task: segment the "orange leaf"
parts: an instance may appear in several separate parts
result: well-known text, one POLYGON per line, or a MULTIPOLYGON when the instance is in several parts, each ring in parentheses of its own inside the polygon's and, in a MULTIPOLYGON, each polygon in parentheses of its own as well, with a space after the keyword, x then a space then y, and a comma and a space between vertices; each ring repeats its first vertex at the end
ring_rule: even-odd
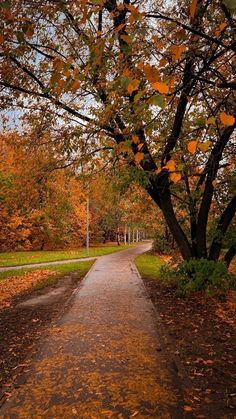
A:
POLYGON ((227 23, 225 22, 223 22, 219 25, 218 29, 217 29, 215 34, 217 35, 215 36, 220 36, 221 34, 227 26, 227 23))
POLYGON ((160 93, 167 94, 169 90, 169 88, 167 84, 162 82, 157 82, 152 84, 153 89, 158 91, 160 93))
POLYGON ((146 78, 149 82, 156 82, 159 78, 159 74, 158 69, 148 64, 143 66, 143 71, 146 78))
POLYGON ((2 34, 0 34, 0 45, 3 44, 4 40, 4 38, 2 34))
POLYGON ((131 81, 128 85, 127 89, 129 94, 130 94, 134 93, 132 92, 138 89, 140 82, 140 80, 136 79, 135 79, 131 81))
POLYGON ((71 90, 74 92, 76 92, 79 88, 81 84, 80 81, 76 80, 75 80, 71 86, 71 90))
POLYGON ((127 35, 121 35, 120 37, 125 43, 130 44, 132 43, 132 39, 131 36, 127 35))
POLYGON ((220 119, 222 124, 226 126, 230 126, 234 125, 235 121, 235 120, 234 116, 227 114, 225 112, 221 112, 223 113, 220 113, 220 119))
POLYGON ((142 161, 144 157, 144 153, 140 152, 138 152, 137 154, 136 152, 134 159, 135 157, 135 162, 138 164, 142 161))
POLYGON ((138 150, 140 151, 143 147, 144 143, 140 143, 139 145, 138 143, 138 150))
POLYGON ((194 154, 196 152, 198 141, 196 140, 192 140, 194 141, 190 141, 187 146, 188 150, 191 154, 194 154))
POLYGON ((171 173, 170 175, 170 179, 175 183, 177 183, 180 179, 181 181, 181 173, 171 173))
POLYGON ((173 171, 175 170, 175 162, 172 158, 171 161, 170 159, 164 167, 165 168, 172 172, 173 171))
POLYGON ((171 48, 173 54, 175 59, 177 60, 181 58, 181 56, 185 49, 185 45, 172 45, 171 48))
POLYGON ((139 137, 136 135, 132 135, 132 142, 136 144, 140 143, 139 142, 139 137))
POLYGON ((184 411, 189 412, 193 410, 192 407, 188 406, 184 406, 184 411))
POLYGON ((194 18, 196 10, 197 4, 197 0, 192 0, 190 7, 190 17, 193 18, 194 18))

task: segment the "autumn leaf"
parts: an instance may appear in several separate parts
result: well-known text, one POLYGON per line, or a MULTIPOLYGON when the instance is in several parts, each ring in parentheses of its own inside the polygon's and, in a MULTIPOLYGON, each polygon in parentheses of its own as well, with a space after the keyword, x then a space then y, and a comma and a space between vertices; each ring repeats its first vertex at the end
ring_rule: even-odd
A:
POLYGON ((125 27, 125 24, 121 24, 117 26, 114 30, 114 32, 118 33, 119 32, 125 27))
POLYGON ((185 45, 172 45, 171 48, 173 55, 176 60, 180 59, 185 49, 185 45))
POLYGON ((131 36, 127 35, 121 35, 120 37, 122 40, 128 44, 131 44, 132 43, 132 39, 131 36))
POLYGON ((142 66, 142 69, 146 78, 150 83, 154 83, 155 82, 160 78, 158 69, 157 68, 147 64, 142 66))
POLYGON ((221 34, 227 26, 227 23, 226 22, 222 22, 219 26, 217 30, 216 31, 216 36, 220 36, 221 34))
POLYGON ((136 135, 132 135, 132 142, 136 144, 140 143, 139 142, 139 137, 136 135))
POLYGON ((187 145, 187 148, 190 153, 193 154, 195 153, 197 148, 198 140, 192 140, 194 141, 190 141, 187 145))
POLYGON ((175 161, 172 159, 170 159, 164 167, 165 168, 172 172, 173 171, 175 170, 175 161))
POLYGON ((169 90, 169 88, 167 84, 162 82, 156 82, 152 84, 153 89, 159 91, 159 93, 167 94, 169 90))
POLYGON ((184 411, 187 412, 191 412, 193 410, 192 407, 185 405, 184 407, 184 411))
POLYGON ((234 116, 231 115, 224 112, 220 113, 220 119, 222 124, 226 126, 230 126, 234 125, 235 121, 235 120, 234 116))
POLYGON ((76 80, 72 83, 71 88, 71 90, 74 92, 76 92, 79 88, 81 84, 80 81, 76 80))
POLYGON ((140 80, 136 79, 132 80, 128 85, 127 90, 129 94, 131 94, 138 89, 140 82, 140 80))
POLYGON ((134 159, 135 157, 135 161, 137 164, 141 164, 139 163, 143 160, 144 156, 144 153, 140 152, 138 152, 137 154, 136 152, 134 159))
POLYGON ((170 175, 170 179, 175 183, 177 183, 180 179, 181 181, 181 173, 171 173, 170 175))
POLYGON ((4 40, 4 38, 2 34, 0 34, 0 45, 3 44, 4 40))
POLYGON ((210 117, 206 120, 206 124, 208 125, 213 124, 211 125, 215 125, 216 121, 216 119, 213 115, 212 117, 210 117))
POLYGON ((160 96, 159 94, 154 96, 149 99, 149 103, 152 105, 158 106, 163 109, 165 106, 165 99, 161 94, 160 96))
POLYGON ((203 142, 205 143, 200 143, 198 144, 198 148, 204 153, 207 151, 212 144, 212 142, 208 140, 208 141, 203 142))
POLYGON ((197 4, 197 0, 192 0, 190 6, 190 17, 193 18, 194 18, 196 10, 197 4))

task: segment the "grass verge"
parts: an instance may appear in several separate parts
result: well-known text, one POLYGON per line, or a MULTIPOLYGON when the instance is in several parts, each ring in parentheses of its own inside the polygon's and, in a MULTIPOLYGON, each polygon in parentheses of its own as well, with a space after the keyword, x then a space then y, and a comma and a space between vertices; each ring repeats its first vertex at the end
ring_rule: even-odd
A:
MULTIPOLYGON (((38 267, 32 268, 25 268, 17 270, 13 270, 2 272, 0 272, 0 281, 10 277, 15 276, 21 276, 27 272, 30 272, 38 270, 46 269, 47 271, 58 272, 58 275, 53 275, 48 277, 42 284, 41 288, 56 283, 58 279, 65 275, 73 272, 78 270, 78 273, 75 278, 79 280, 86 274, 91 267, 95 261, 83 261, 77 262, 72 263, 48 266, 37 268, 38 267)), ((37 285, 37 289, 39 289, 41 283, 37 285)))
POLYGON ((156 255, 153 255, 149 253, 145 253, 138 256, 135 260, 135 264, 141 276, 148 279, 156 280, 160 279, 160 268, 164 263, 161 259, 161 258, 156 255))
POLYGON ((105 255, 130 248, 134 246, 133 244, 131 245, 101 245, 90 248, 88 256, 85 248, 80 248, 66 251, 62 250, 58 251, 35 251, 13 252, 6 252, 0 253, 0 267, 12 266, 16 266, 29 264, 34 263, 39 263, 55 261, 80 258, 102 256, 100 255, 105 255))

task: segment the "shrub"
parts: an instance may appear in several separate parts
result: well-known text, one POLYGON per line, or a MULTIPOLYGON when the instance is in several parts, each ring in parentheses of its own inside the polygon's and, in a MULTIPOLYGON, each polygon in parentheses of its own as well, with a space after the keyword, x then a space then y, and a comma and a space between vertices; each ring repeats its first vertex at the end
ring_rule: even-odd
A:
POLYGON ((164 282, 168 284, 176 284, 177 288, 179 294, 185 296, 197 291, 205 291, 206 293, 214 295, 222 293, 228 289, 234 287, 234 279, 233 275, 229 273, 225 264, 219 261, 208 260, 203 258, 197 259, 193 258, 180 264, 177 270, 175 271, 167 266, 160 271, 164 282))
POLYGON ((164 234, 159 233, 161 232, 156 232, 155 235, 152 246, 152 251, 155 252, 161 253, 168 254, 171 252, 171 247, 169 241, 168 242, 164 234))

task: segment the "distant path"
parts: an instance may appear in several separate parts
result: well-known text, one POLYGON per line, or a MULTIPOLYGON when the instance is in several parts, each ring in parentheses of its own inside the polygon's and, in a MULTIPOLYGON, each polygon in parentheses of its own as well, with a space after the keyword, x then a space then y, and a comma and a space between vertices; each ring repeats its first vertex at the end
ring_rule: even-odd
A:
POLYGON ((181 418, 185 417, 179 406, 174 373, 170 370, 163 350, 161 351, 157 330, 156 317, 152 303, 147 297, 145 289, 133 263, 134 257, 150 249, 150 244, 146 243, 131 249, 100 257, 95 263, 72 298, 70 309, 65 313, 56 327, 51 327, 37 357, 32 362, 11 398, 0 408, 0 418, 66 418, 96 419, 117 418, 181 418))
POLYGON ((55 265, 66 264, 75 262, 86 261, 94 260, 98 257, 97 256, 95 257, 86 257, 74 259, 70 259, 54 261, 50 262, 43 262, 31 264, 27 264, 14 266, 0 267, 0 272, 8 271, 13 270, 18 270, 30 268, 45 266, 55 265))

